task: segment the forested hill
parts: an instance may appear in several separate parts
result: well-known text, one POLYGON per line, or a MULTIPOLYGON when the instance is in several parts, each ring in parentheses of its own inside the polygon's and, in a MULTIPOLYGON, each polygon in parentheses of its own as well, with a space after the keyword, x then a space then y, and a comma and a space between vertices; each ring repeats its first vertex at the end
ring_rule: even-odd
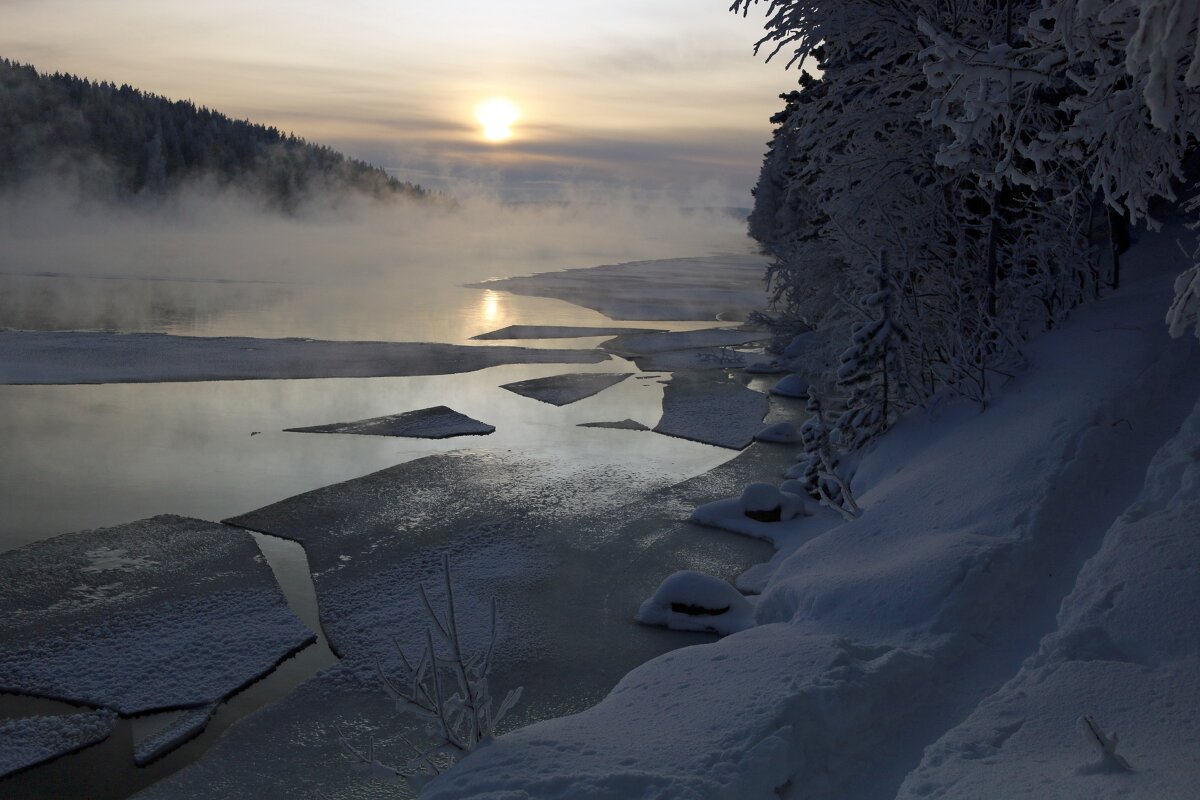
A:
POLYGON ((88 192, 124 198, 164 196, 190 179, 204 178, 251 191, 280 209, 293 210, 306 196, 356 193, 376 198, 426 196, 422 187, 392 178, 384 170, 272 128, 231 118, 188 101, 175 101, 123 85, 88 80, 65 74, 41 75, 32 67, 0 58, 0 190, 61 170, 80 170, 88 192))

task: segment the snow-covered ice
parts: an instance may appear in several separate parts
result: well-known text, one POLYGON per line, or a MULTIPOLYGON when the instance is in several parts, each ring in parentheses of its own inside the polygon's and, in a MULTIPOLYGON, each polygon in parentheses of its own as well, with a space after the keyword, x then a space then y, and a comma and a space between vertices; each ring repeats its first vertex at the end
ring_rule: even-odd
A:
POLYGON ((606 327, 540 325, 512 325, 503 328, 471 337, 475 340, 507 340, 530 339, 578 338, 634 334, 661 333, 661 329, 606 327))
POLYGON ((509 278, 468 285, 474 288, 508 291, 514 294, 556 298, 595 310, 614 320, 699 320, 740 319, 750 312, 764 307, 769 301, 761 280, 769 259, 761 255, 725 255, 635 262, 509 278))
POLYGON ((107 707, 126 715, 161 709, 206 705, 222 700, 313 640, 313 634, 292 614, 250 534, 211 522, 165 515, 120 526, 54 537, 0 555, 0 690, 107 707))
POLYGON ((470 435, 487 435, 495 432, 495 427, 479 421, 444 406, 438 406, 424 409, 352 422, 335 423, 317 426, 284 429, 289 432, 325 433, 439 439, 470 435))
POLYGON ((517 394, 557 406, 568 405, 596 394, 627 379, 633 373, 572 373, 533 379, 506 384, 501 387, 517 394))
POLYGON ((79 750, 104 740, 113 732, 118 715, 108 709, 81 713, 17 718, 0 720, 0 778, 79 750))
POLYGON ((468 346, 427 343, 353 342, 296 339, 212 338, 173 336, 161 334, 120 334, 81 332, 40 332, 0 330, 0 384, 69 384, 436 375, 466 372, 503 364, 526 363, 599 363, 609 356, 596 350, 537 349, 502 346, 468 346))
POLYGON ((651 597, 642 604, 635 617, 642 624, 663 626, 678 630, 693 631, 708 631, 726 635, 751 627, 754 623, 752 605, 741 593, 726 581, 694 570, 682 570, 667 577, 651 597))
POLYGON ((709 373, 675 373, 667 384, 664 393, 662 418, 654 428, 655 432, 732 449, 741 449, 749 445, 760 429, 769 404, 766 395, 747 388, 739 382, 726 376, 709 373))

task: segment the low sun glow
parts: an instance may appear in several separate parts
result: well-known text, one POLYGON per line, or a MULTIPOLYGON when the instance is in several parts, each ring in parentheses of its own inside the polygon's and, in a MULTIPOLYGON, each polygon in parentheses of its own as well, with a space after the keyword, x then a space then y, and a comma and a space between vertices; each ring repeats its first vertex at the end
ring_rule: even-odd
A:
POLYGON ((520 117, 520 111, 515 104, 505 99, 497 98, 486 101, 476 108, 476 117, 483 126, 483 136, 487 141, 496 143, 505 141, 511 138, 513 134, 511 127, 520 117))

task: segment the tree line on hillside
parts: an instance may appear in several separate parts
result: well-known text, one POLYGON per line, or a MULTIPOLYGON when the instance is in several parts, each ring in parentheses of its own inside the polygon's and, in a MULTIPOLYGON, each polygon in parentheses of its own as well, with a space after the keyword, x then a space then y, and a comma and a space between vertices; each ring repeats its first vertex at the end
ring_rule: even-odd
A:
MULTIPOLYGON (((777 257, 768 275, 781 325, 826 332, 841 342, 822 390, 842 449, 870 442, 904 413, 950 391, 986 403, 997 380, 1021 365, 1021 343, 1032 333, 1058 325, 1074 308, 1118 287, 1127 225, 1154 225, 1161 212, 1196 217, 1193 158, 1200 126, 1200 0, 840 0, 734 0, 735 14, 761 3, 767 6, 766 34, 755 46, 803 67, 799 89, 784 96, 756 191, 750 230, 777 257)), ((1200 329, 1200 265, 1180 275, 1167 322, 1173 336, 1200 329)))
POLYGON ((88 192, 122 199, 163 197, 189 180, 203 178, 255 192, 273 206, 289 212, 310 196, 356 193, 374 198, 426 196, 422 187, 390 177, 384 170, 269 127, 231 118, 188 101, 175 101, 124 85, 91 81, 67 74, 40 74, 32 67, 0 58, 0 189, 12 188, 30 180, 67 170, 86 177, 88 192))

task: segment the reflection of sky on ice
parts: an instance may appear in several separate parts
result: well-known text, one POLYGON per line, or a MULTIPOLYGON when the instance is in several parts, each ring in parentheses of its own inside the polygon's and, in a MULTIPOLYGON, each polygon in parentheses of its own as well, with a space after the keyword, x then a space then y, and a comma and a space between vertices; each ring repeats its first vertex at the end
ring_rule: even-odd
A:
POLYGON ((565 471, 574 463, 634 465, 652 482, 674 482, 725 461, 733 453, 652 434, 577 427, 578 423, 630 418, 652 427, 660 415, 662 388, 656 381, 632 379, 572 405, 556 408, 499 389, 500 384, 569 372, 614 372, 630 367, 616 360, 594 365, 515 365, 456 375, 399 378, 76 386, 0 386, 0 436, 7 456, 0 464, 5 501, 0 507, 0 550, 72 530, 115 524, 166 512, 218 520, 296 494, 429 454, 464 448, 510 450, 561 460, 565 471), (482 438, 431 440, 284 433, 281 429, 371 418, 441 404, 496 426, 496 433, 482 438))

